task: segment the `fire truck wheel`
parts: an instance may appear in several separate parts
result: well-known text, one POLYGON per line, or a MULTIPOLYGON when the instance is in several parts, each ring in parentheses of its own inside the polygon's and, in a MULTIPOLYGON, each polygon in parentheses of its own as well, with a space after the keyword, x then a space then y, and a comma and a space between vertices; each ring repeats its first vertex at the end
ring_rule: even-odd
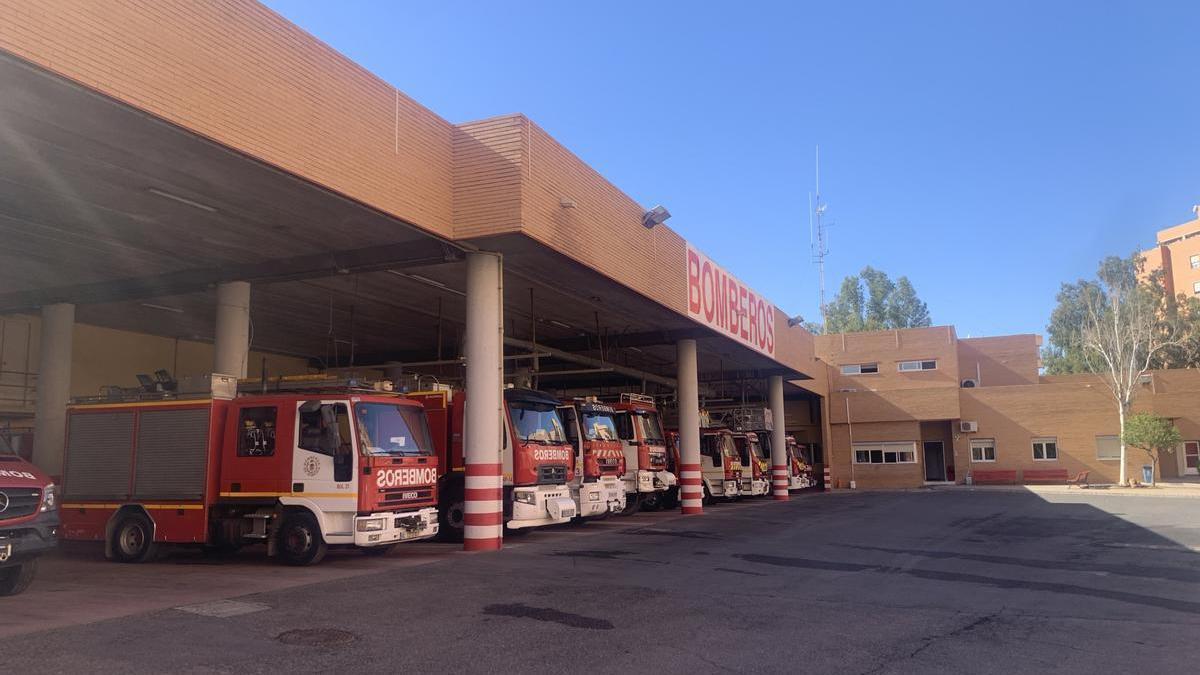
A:
POLYGON ((381 557, 386 555, 396 548, 396 544, 388 544, 384 545, 367 547, 362 547, 362 551, 365 555, 373 557, 381 557))
POLYGON ((285 513, 278 531, 277 550, 281 561, 289 565, 300 566, 318 564, 327 553, 327 546, 322 537, 318 523, 311 513, 304 511, 291 511, 285 513))
POLYGON ((654 492, 652 493, 648 493, 642 498, 641 511, 656 511, 660 509, 663 503, 662 492, 654 492))
POLYGON ((632 515, 640 510, 642 502, 642 493, 627 493, 626 498, 626 504, 625 509, 619 512, 619 515, 624 516, 632 515))
POLYGON ((459 542, 463 541, 465 522, 465 505, 464 498, 458 494, 450 494, 438 510, 439 524, 439 539, 449 542, 459 542))
POLYGON ((119 562, 126 563, 142 563, 153 558, 157 548, 153 540, 153 525, 147 516, 141 513, 129 513, 119 520, 113 530, 111 546, 114 559, 119 562))
POLYGON ((36 571, 37 563, 36 559, 31 559, 19 564, 0 569, 0 597, 19 594, 28 588, 33 581, 36 571))

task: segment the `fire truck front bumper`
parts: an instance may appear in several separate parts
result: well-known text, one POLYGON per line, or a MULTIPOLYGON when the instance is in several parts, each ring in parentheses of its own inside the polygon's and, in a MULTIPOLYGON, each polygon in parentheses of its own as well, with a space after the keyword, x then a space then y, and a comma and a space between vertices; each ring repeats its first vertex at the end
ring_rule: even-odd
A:
POLYGON ((668 471, 661 471, 639 470, 637 473, 637 492, 654 492, 665 491, 677 484, 677 480, 674 474, 668 471))
POLYGON ((770 482, 764 479, 743 479, 741 483, 741 495, 746 496, 760 496, 769 494, 770 490, 770 482))
POLYGON ((579 500, 579 516, 588 517, 618 512, 624 509, 626 502, 624 485, 617 477, 606 477, 596 482, 582 484, 578 494, 579 500))
POLYGON ((375 513, 355 518, 354 541, 355 546, 370 547, 431 538, 437 535, 439 527, 438 517, 436 508, 424 508, 416 511, 375 513))
POLYGON ((740 493, 741 488, 739 482, 733 479, 729 479, 715 484, 721 489, 721 494, 713 496, 731 498, 737 497, 740 493))
POLYGON ((578 513, 575 501, 571 496, 569 487, 565 485, 543 485, 534 487, 517 487, 512 490, 512 517, 507 523, 508 529, 518 529, 558 524, 569 522, 578 513))
POLYGON ((56 533, 60 523, 58 511, 48 511, 18 525, 6 526, 0 523, 0 567, 17 564, 53 549, 57 545, 56 533))
POLYGON ((789 490, 797 490, 812 487, 812 483, 807 476, 801 475, 799 476, 793 475, 789 477, 789 490))

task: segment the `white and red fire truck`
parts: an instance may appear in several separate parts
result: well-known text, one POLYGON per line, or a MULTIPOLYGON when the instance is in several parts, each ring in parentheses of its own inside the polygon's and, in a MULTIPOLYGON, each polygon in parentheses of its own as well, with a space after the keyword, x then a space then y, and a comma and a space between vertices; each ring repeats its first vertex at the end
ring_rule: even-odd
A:
POLYGON ((795 437, 788 435, 786 439, 786 443, 788 464, 789 490, 797 490, 811 488, 814 484, 811 467, 806 457, 808 447, 798 444, 795 437))
MULTIPOLYGON (((560 402, 549 394, 537 390, 509 388, 504 390, 504 406, 502 442, 503 510, 505 526, 511 530, 565 523, 575 517, 577 509, 568 484, 574 479, 574 454, 558 410, 560 402)), ((465 526, 465 467, 463 451, 463 432, 466 392, 459 390, 444 390, 409 394, 424 405, 443 472, 439 481, 440 500, 439 507, 443 537, 452 540, 462 540, 465 526)))
POLYGON ((751 432, 732 432, 733 441, 743 467, 749 467, 749 471, 743 469, 740 494, 744 496, 761 496, 770 494, 770 457, 767 450, 763 448, 757 433, 751 432))
POLYGON ((623 478, 626 492, 626 506, 621 514, 628 515, 637 511, 645 501, 655 506, 667 496, 667 492, 677 484, 677 477, 670 471, 665 434, 653 397, 638 394, 624 393, 614 405, 617 414, 616 421, 626 461, 626 472, 623 478))
POLYGON ((238 394, 236 379, 215 374, 196 387, 182 385, 172 392, 120 390, 120 395, 81 401, 69 407, 63 484, 62 535, 67 540, 104 541, 107 557, 126 563, 150 560, 158 544, 197 544, 230 549, 251 542, 267 543, 268 553, 294 565, 316 564, 331 546, 357 546, 370 553, 382 553, 398 542, 426 539, 437 534, 436 494, 437 462, 421 403, 389 393, 390 383, 368 383, 322 376, 276 379, 271 393, 238 394))
POLYGON ((14 595, 23 591, 32 583, 37 569, 37 558, 57 544, 55 533, 59 525, 58 498, 57 488, 49 477, 19 455, 4 436, 0 434, 0 596, 14 595))
POLYGON ((594 398, 576 399, 560 408, 568 439, 575 447, 576 466, 574 479, 570 484, 580 517, 601 517, 624 510, 627 501, 622 477, 626 471, 625 457, 614 419, 617 412, 613 407, 599 402, 594 398))
MULTIPOLYGON (((732 431, 723 427, 701 427, 700 432, 700 460, 703 501, 704 505, 711 505, 717 498, 729 501, 739 499, 741 494, 741 478, 745 468, 742 464, 733 440, 732 431)), ((675 430, 668 432, 675 466, 679 466, 679 432, 675 430)), ((702 414, 702 420, 707 421, 707 416, 702 414)))

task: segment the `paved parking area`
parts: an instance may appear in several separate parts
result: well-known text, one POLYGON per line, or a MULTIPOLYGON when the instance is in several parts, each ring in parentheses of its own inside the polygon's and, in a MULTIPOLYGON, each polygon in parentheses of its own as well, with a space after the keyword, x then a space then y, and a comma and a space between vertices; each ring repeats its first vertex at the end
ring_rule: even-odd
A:
POLYGON ((52 562, 31 593, 0 604, 0 630, 6 631, 4 664, 23 672, 247 672, 290 671, 525 672, 798 672, 1194 672, 1193 653, 1200 637, 1200 499, 1106 495, 920 491, 898 493, 812 494, 784 503, 761 501, 715 506, 699 518, 651 513, 513 538, 501 554, 468 555, 434 543, 401 548, 382 560, 342 554, 311 570, 283 569, 256 557, 196 562, 177 557, 147 566, 119 566, 76 555, 52 562), (76 613, 63 598, 85 599, 133 595, 109 620, 90 602, 76 613))

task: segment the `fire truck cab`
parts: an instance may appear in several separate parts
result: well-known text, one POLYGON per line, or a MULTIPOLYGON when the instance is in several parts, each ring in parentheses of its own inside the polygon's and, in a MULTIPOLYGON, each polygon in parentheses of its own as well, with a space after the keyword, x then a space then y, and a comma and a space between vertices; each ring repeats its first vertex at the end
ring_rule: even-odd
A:
POLYGON ((625 473, 625 457, 614 419, 616 412, 613 407, 589 398, 576 400, 559 408, 568 439, 575 447, 575 476, 570 484, 580 517, 601 517, 624 510, 626 503, 626 496, 622 477, 625 473))
POLYGON ((625 393, 615 405, 617 427, 626 459, 626 472, 623 478, 626 494, 626 507, 622 513, 626 515, 637 511, 646 495, 660 497, 677 484, 677 478, 669 469, 665 433, 653 398, 649 396, 625 393))
POLYGON ((273 381, 271 393, 238 394, 234 377, 214 375, 200 391, 184 386, 173 392, 129 392, 77 402, 69 408, 63 485, 62 536, 66 539, 104 541, 108 558, 124 562, 142 562, 152 557, 156 544, 198 544, 232 549, 251 542, 267 543, 268 553, 291 565, 319 563, 329 546, 354 546, 379 554, 397 543, 429 538, 437 533, 436 495, 437 459, 420 403, 390 393, 390 383, 368 383, 323 376, 283 378, 273 381))
POLYGON ((733 432, 732 436, 735 447, 743 467, 749 467, 749 471, 743 469, 740 494, 744 496, 761 496, 770 494, 770 458, 767 450, 761 445, 758 434, 754 432, 733 432))
MULTIPOLYGON (((504 407, 501 455, 505 527, 511 530, 566 523, 576 516, 577 509, 568 484, 574 479, 574 454, 558 411, 561 402, 543 391, 509 388, 504 390, 504 407)), ((465 466, 463 450, 466 392, 445 388, 409 395, 425 406, 443 471, 439 484, 442 496, 439 507, 444 539, 459 540, 463 538, 465 523, 465 466)))
POLYGON ((47 475, 19 455, 4 435, 0 435, 0 597, 18 594, 26 590, 36 576, 37 558, 53 549, 57 543, 55 534, 59 524, 59 504, 57 487, 47 475))
POLYGON ((806 458, 807 447, 799 445, 795 437, 788 435, 786 439, 786 443, 788 464, 789 490, 797 490, 811 488, 814 484, 812 477, 812 469, 806 458))

